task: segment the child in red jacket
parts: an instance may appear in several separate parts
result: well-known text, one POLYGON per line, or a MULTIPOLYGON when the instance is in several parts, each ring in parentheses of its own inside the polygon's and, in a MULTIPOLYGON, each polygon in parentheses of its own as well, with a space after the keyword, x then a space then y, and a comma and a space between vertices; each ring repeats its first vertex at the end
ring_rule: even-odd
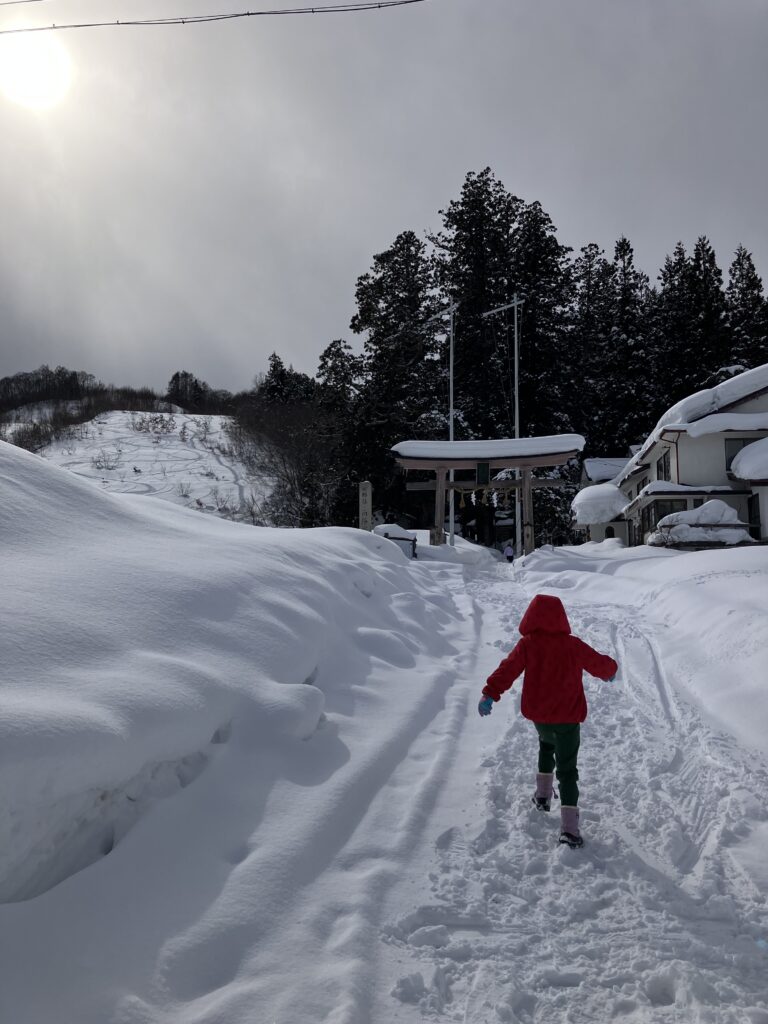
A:
POLYGON ((555 767, 560 788, 561 810, 561 842, 575 848, 583 845, 579 827, 577 759, 580 741, 580 724, 588 715, 582 680, 583 669, 602 680, 613 680, 618 668, 617 663, 609 656, 601 654, 572 634, 562 601, 554 596, 536 595, 526 611, 518 629, 523 637, 487 680, 478 709, 481 716, 490 714, 493 705, 523 671, 524 675, 521 709, 523 716, 534 722, 539 736, 539 753, 535 795, 531 798, 538 809, 549 812, 553 791, 553 771, 555 767))

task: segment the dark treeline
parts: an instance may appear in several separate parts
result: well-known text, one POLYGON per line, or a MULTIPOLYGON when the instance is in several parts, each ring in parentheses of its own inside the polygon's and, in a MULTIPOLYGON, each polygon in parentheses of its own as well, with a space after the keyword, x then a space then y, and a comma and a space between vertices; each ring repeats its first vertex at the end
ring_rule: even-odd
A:
MULTIPOLYGON (((351 331, 363 339, 359 354, 343 339, 334 339, 323 352, 314 378, 287 366, 276 352, 250 389, 236 394, 214 389, 185 369, 174 373, 163 398, 148 390, 108 389, 87 373, 49 368, 0 380, 0 413, 28 402, 48 400, 101 403, 102 408, 155 408, 162 399, 191 412, 228 414, 234 418, 233 439, 242 458, 275 483, 264 517, 282 526, 355 525, 358 482, 372 480, 376 510, 427 525, 431 511, 431 495, 407 493, 388 449, 407 438, 444 439, 448 437, 448 305, 455 304, 455 438, 514 436, 512 310, 489 317, 482 315, 523 295, 520 317, 520 404, 522 436, 576 431, 586 437, 585 454, 620 456, 645 437, 663 411, 684 396, 768 360, 768 305, 750 253, 738 247, 725 280, 710 242, 702 235, 689 253, 680 242, 664 262, 655 284, 636 266, 631 242, 622 236, 608 253, 592 242, 575 252, 559 242, 554 224, 538 202, 528 203, 510 193, 489 168, 467 175, 460 196, 441 211, 441 230, 424 238, 404 230, 357 281, 351 331)), ((563 539, 569 535, 571 493, 567 491, 536 491, 538 536, 563 539)), ((479 540, 493 542, 494 505, 468 502, 460 513, 465 522, 475 518, 479 540)), ((561 474, 576 482, 577 466, 561 474)))
POLYGON ((7 436, 15 445, 36 452, 78 424, 90 421, 99 414, 112 410, 128 409, 153 412, 168 403, 149 388, 118 387, 104 384, 87 371, 76 371, 60 366, 53 369, 44 365, 33 371, 26 371, 0 379, 0 433, 6 434, 4 421, 15 420, 13 431, 7 436), (44 411, 36 407, 45 403, 44 411))

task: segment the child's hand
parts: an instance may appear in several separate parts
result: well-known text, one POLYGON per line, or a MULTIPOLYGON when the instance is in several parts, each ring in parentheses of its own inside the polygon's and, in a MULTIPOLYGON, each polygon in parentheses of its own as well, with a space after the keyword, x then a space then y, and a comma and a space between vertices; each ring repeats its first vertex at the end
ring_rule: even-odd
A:
POLYGON ((494 701, 491 697, 486 697, 481 699, 478 705, 478 711, 481 717, 487 716, 491 714, 494 701))

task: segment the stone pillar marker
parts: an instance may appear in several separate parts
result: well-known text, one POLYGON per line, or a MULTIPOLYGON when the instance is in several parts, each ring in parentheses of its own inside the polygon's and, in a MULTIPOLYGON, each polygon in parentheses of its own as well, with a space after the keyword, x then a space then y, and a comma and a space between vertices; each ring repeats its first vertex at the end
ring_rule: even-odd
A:
POLYGON ((359 528, 369 532, 373 529, 372 516, 372 485, 370 481, 366 480, 359 483, 359 528))

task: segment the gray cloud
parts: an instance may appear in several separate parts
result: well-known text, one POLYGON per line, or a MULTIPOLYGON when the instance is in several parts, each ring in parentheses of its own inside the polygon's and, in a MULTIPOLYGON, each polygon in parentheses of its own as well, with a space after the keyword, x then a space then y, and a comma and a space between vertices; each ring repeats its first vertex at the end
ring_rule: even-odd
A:
MULTIPOLYGON (((108 29, 62 35, 78 70, 68 101, 44 115, 0 102, 3 159, 0 165, 0 375, 46 362, 86 368, 111 381, 162 386, 176 368, 189 368, 216 386, 244 388, 274 348, 299 368, 313 372, 320 352, 333 337, 348 336, 355 279, 401 229, 437 229, 439 209, 459 193, 464 174, 490 164, 509 189, 528 200, 539 199, 554 218, 561 241, 577 247, 593 239, 608 249, 622 232, 634 243, 639 264, 653 276, 678 238, 690 245, 701 232, 710 236, 725 267, 739 242, 754 252, 759 271, 768 273, 768 243, 764 228, 768 27, 762 1, 678 0, 674 3, 594 0, 434 0, 422 6, 365 15, 254 20, 164 29, 108 29)), ((39 20, 63 21, 94 10, 65 0, 52 0, 39 20)), ((156 13, 157 4, 121 2, 109 15, 156 13)), ((191 0, 184 13, 237 7, 226 0, 191 0)))

